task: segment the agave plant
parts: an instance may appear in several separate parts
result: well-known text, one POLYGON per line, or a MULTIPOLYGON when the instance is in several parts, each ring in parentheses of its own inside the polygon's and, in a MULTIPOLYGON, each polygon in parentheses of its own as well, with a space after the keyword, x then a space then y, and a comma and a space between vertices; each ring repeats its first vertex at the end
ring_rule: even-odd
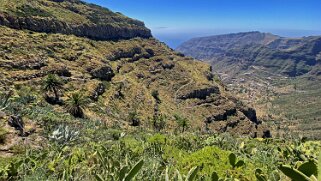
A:
MULTIPOLYGON (((181 174, 177 169, 173 178, 173 180, 181 181, 185 180, 186 181, 192 181, 196 180, 197 174, 199 170, 199 167, 196 166, 189 170, 188 174, 186 176, 181 174)), ((170 181, 169 172, 169 168, 167 167, 165 171, 165 181, 170 181)))
POLYGON ((75 117, 79 118, 83 118, 84 116, 84 110, 87 104, 87 98, 84 97, 82 93, 78 92, 71 94, 66 102, 66 108, 69 113, 75 117))
POLYGON ((52 132, 52 134, 48 137, 52 140, 56 142, 61 145, 65 145, 72 142, 76 140, 79 135, 79 131, 75 131, 69 128, 69 126, 66 126, 60 125, 56 130, 52 132))
POLYGON ((19 102, 23 104, 28 104, 34 102, 36 100, 36 96, 32 94, 32 88, 30 87, 25 86, 21 88, 20 87, 19 91, 17 91, 18 96, 20 96, 15 99, 16 102, 19 102))
POLYGON ((98 164, 97 166, 99 174, 97 172, 94 174, 97 181, 114 180, 125 181, 129 181, 133 180, 142 169, 144 164, 144 160, 142 159, 137 162, 133 165, 130 160, 127 160, 125 165, 121 165, 120 162, 111 155, 110 156, 110 151, 106 147, 102 146, 102 150, 98 150, 97 152, 98 156, 98 164))
POLYGON ((1 94, 0 97, 0 111, 1 111, 7 108, 7 105, 8 107, 10 97, 13 95, 13 91, 11 90, 6 94, 1 94))

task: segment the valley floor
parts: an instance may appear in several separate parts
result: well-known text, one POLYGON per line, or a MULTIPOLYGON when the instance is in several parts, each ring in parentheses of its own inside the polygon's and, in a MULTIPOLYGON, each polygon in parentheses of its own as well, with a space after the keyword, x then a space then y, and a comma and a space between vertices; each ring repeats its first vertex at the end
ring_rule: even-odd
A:
POLYGON ((253 67, 250 70, 234 77, 238 78, 232 78, 226 74, 221 74, 224 83, 226 83, 228 89, 237 94, 239 98, 256 108, 259 117, 266 122, 274 130, 272 135, 277 137, 291 135, 310 138, 308 139, 319 140, 321 139, 321 108, 321 79, 316 76, 304 76, 295 78, 287 77, 277 74, 272 74, 260 67, 253 67))

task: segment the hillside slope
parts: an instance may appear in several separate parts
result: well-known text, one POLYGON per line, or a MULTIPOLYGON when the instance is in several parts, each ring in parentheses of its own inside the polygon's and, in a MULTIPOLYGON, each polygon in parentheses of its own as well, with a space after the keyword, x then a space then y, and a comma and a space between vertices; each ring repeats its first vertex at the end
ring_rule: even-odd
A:
MULTIPOLYGON (((243 104, 222 87, 221 82, 215 82, 209 65, 183 56, 151 37, 147 28, 141 23, 100 7, 73 0, 60 1, 39 0, 31 2, 23 1, 4 1, 0 9, 0 14, 7 16, 0 27, 0 89, 7 95, 13 95, 10 100, 15 103, 8 106, 1 122, 6 121, 11 114, 22 115, 24 119, 36 125, 41 123, 47 128, 47 123, 69 123, 75 120, 67 111, 66 105, 72 93, 79 92, 89 99, 85 111, 85 121, 103 122, 106 126, 133 129, 137 126, 142 129, 151 129, 171 131, 178 129, 177 116, 188 119, 190 130, 210 132, 230 132, 234 134, 242 134, 261 137, 265 131, 256 116, 255 110, 243 104), (54 95, 60 98, 59 102, 52 102, 47 92, 43 90, 43 83, 50 74, 58 75, 64 84, 59 91, 54 91, 54 95), (97 13, 103 13, 96 22, 92 22, 90 11, 97 13), (32 14, 25 14, 25 8, 31 13, 49 14, 45 17, 32 14), (110 31, 109 26, 115 26, 122 31, 110 31), (71 18, 84 18, 79 22, 73 22, 71 18), (88 33, 84 33, 83 27, 89 28, 88 33), (69 7, 76 7, 79 9, 71 11, 69 7), (62 24, 63 28, 56 28, 62 24)), ((77 124, 84 124, 80 120, 77 124)))
POLYGON ((277 127, 286 130, 298 131, 301 135, 317 139, 320 135, 319 131, 321 123, 320 108, 321 62, 321 36, 317 36, 298 38, 286 38, 273 35, 269 33, 251 32, 222 35, 192 39, 182 44, 177 50, 185 54, 209 63, 213 66, 213 71, 219 74, 225 84, 242 99, 246 100, 255 107, 259 112, 260 117, 266 117, 267 120, 273 120, 272 124, 278 123, 277 127))

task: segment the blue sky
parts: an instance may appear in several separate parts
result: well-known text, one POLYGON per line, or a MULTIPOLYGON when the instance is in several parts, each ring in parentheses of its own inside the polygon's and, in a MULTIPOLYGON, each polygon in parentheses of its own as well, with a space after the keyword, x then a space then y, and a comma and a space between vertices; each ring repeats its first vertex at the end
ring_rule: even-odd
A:
POLYGON ((321 35, 321 0, 85 0, 88 2, 97 4, 122 13, 130 17, 144 21, 147 27, 151 29, 154 36, 165 42, 174 48, 182 42, 193 37, 205 36, 219 34, 249 31, 258 31, 269 32, 283 36, 296 37, 314 35, 321 35))

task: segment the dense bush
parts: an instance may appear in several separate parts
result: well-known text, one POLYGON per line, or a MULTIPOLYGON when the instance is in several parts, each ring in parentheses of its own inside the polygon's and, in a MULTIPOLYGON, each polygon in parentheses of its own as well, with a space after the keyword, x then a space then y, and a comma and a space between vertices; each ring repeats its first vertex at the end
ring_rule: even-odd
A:
MULTIPOLYGON (((187 133, 185 137, 194 139, 184 139, 185 144, 182 145, 182 136, 177 136, 168 134, 141 132, 126 133, 119 132, 119 136, 116 140, 111 136, 97 142, 82 142, 78 140, 88 140, 88 136, 97 136, 101 133, 114 135, 115 131, 98 129, 94 135, 79 134, 78 131, 83 132, 85 128, 75 131, 70 131, 74 128, 60 127, 52 133, 51 141, 49 146, 40 150, 30 150, 9 164, 1 168, 3 178, 43 180, 47 179, 58 180, 115 180, 128 177, 136 166, 135 180, 163 180, 167 177, 171 179, 180 176, 187 177, 193 169, 197 169, 195 175, 196 180, 202 179, 206 180, 210 179, 214 175, 223 178, 245 180, 254 180, 258 177, 263 178, 270 179, 276 175, 282 178, 286 178, 281 172, 283 167, 279 167, 280 163, 283 165, 295 166, 299 162, 303 163, 309 160, 314 160, 317 165, 317 153, 309 149, 320 149, 320 143, 314 142, 302 142, 294 140, 264 140, 258 139, 236 138, 238 144, 228 142, 220 143, 214 140, 209 144, 211 137, 187 133), (71 141, 78 144, 69 144, 71 141), (66 134, 72 136, 67 138, 66 134)), ((215 136, 215 139, 220 139, 220 136, 215 136)), ((317 175, 318 172, 312 172, 317 175)))

